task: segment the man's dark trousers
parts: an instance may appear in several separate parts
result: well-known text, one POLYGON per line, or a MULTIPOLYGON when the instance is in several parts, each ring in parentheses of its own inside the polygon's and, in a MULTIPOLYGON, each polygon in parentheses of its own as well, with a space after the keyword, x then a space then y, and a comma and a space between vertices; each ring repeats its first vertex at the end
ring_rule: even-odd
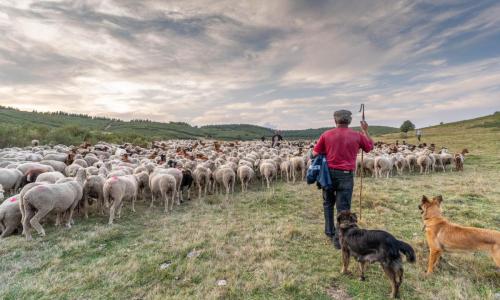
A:
POLYGON ((336 204, 337 210, 337 214, 342 211, 350 210, 352 197, 354 180, 353 178, 354 172, 333 169, 329 169, 333 188, 329 190, 323 189, 323 200, 325 223, 325 234, 332 238, 338 238, 335 233, 335 225, 334 207, 336 204))

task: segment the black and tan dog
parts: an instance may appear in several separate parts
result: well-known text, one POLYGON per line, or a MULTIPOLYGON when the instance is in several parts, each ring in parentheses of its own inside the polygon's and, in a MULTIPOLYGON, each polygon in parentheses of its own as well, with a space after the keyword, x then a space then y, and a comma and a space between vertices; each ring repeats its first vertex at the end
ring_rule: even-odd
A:
POLYGON ((442 216, 441 211, 442 196, 437 196, 430 200, 424 195, 419 206, 422 216, 424 224, 426 237, 430 252, 427 275, 431 274, 434 268, 437 264, 441 255, 445 251, 485 251, 490 253, 498 268, 500 268, 500 232, 495 230, 461 226, 450 222, 442 216))
POLYGON ((341 212, 337 218, 339 224, 340 236, 340 241, 342 248, 342 256, 343 264, 342 273, 348 273, 348 267, 351 255, 355 257, 359 263, 361 275, 360 279, 365 280, 364 274, 367 263, 379 262, 387 276, 391 280, 392 290, 391 296, 394 298, 399 298, 399 288, 403 280, 403 266, 400 251, 404 254, 409 262, 416 262, 415 253, 412 247, 408 244, 398 240, 393 236, 385 231, 360 229, 357 224, 357 219, 356 214, 347 211, 341 212))

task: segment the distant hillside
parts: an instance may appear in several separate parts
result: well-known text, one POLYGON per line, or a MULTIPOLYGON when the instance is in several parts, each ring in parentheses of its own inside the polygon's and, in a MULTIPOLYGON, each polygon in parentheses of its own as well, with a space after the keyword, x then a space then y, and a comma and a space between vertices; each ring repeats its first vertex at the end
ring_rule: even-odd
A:
MULTIPOLYGON (((274 130, 260 126, 244 124, 210 125, 198 127, 182 122, 172 122, 166 123, 143 120, 124 121, 117 119, 102 117, 93 117, 81 114, 71 114, 63 112, 54 112, 46 113, 33 111, 31 112, 0 106, 0 147, 26 145, 33 139, 39 139, 43 143, 53 143, 76 144, 86 140, 93 142, 100 140, 121 143, 126 141, 144 145, 155 139, 191 139, 208 138, 224 140, 252 140, 259 139, 264 135, 268 140, 273 134, 274 130)), ((283 136, 287 139, 317 139, 321 133, 329 128, 321 128, 317 129, 295 130, 283 130, 283 136)), ((370 126, 370 132, 375 135, 397 132, 397 128, 382 126, 370 126)))
MULTIPOLYGON (((421 141, 429 144, 434 143, 439 147, 444 146, 455 145, 451 150, 457 152, 465 148, 474 149, 474 151, 481 151, 485 148, 485 143, 489 142, 496 146, 497 151, 500 144, 500 112, 494 114, 473 119, 465 120, 427 127, 422 129, 423 134, 421 141), (456 142, 465 140, 469 143, 462 143, 456 142), (463 138, 467 135, 467 139, 463 138)), ((400 133, 395 133, 378 136, 377 140, 388 142, 392 142, 405 140, 409 143, 415 144, 419 143, 416 138, 414 132, 409 132, 408 136, 404 139, 400 133)))

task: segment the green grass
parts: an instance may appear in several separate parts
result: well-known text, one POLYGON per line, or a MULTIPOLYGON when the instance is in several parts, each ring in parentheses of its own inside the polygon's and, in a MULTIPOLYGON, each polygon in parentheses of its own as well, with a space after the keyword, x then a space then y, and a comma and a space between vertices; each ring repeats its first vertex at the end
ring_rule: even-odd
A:
MULTIPOLYGON (((35 235, 34 241, 26 242, 21 236, 14 236, 0 242, 0 298, 5 299, 329 299, 344 299, 346 294, 355 299, 386 299, 390 291, 389 283, 378 265, 369 266, 366 282, 357 280, 358 269, 353 260, 350 268, 354 276, 340 275, 341 256, 324 237, 321 193, 313 185, 277 183, 273 192, 264 190, 256 183, 246 196, 238 192, 227 204, 218 196, 210 196, 204 204, 194 200, 177 207, 171 215, 164 215, 158 206, 152 210, 144 203, 139 203, 136 214, 131 212, 129 202, 125 205, 122 218, 112 226, 106 225, 107 218, 93 213, 89 219, 78 218, 70 231, 46 224, 47 237, 42 238, 35 235), (160 265, 168 260, 172 263, 166 270, 160 270, 160 265), (220 287, 215 283, 220 279, 227 279, 227 286, 220 287), (200 253, 196 258, 186 257, 193 249, 200 253)), ((387 179, 365 178, 364 183, 363 214, 359 225, 364 228, 387 230, 397 237, 410 243, 417 252, 417 264, 405 264, 405 278, 401 292, 402 299, 494 299, 494 293, 500 293, 500 274, 495 269, 492 259, 484 253, 446 253, 436 272, 430 277, 424 276, 428 255, 418 206, 422 193, 430 196, 440 194, 444 197, 443 210, 446 217, 459 224, 500 230, 500 157, 499 132, 495 128, 477 127, 467 122, 424 130, 424 141, 448 146, 452 152, 467 147, 471 153, 466 158, 464 172, 435 173, 424 176, 415 174, 387 179)), ((358 179, 353 199, 353 211, 358 211, 358 179)), ((377 138, 388 141, 401 140, 397 133, 377 138)))

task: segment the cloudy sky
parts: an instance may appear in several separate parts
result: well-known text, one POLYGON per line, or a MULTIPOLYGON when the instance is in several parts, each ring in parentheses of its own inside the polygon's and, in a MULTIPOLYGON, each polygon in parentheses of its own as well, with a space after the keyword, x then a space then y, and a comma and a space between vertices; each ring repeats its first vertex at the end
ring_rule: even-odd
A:
POLYGON ((373 1, 278 0, 246 1, 183 0, 179 1, 90 1, 48 1, 0 0, 0 104, 28 110, 50 111, 58 110, 116 117, 125 119, 144 118, 160 121, 184 121, 195 125, 229 123, 247 123, 287 129, 331 126, 333 110, 344 108, 357 111, 360 103, 365 103, 367 120, 370 124, 399 126, 406 118, 412 120, 418 127, 490 114, 500 109, 500 1, 373 1))

